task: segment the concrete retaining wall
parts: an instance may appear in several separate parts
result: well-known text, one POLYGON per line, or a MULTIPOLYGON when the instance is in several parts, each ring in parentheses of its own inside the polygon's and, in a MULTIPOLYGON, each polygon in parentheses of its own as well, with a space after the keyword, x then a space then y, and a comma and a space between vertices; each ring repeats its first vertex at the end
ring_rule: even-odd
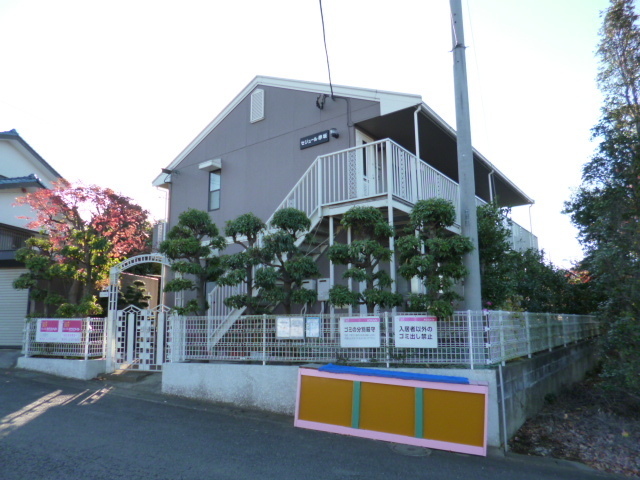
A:
POLYGON ((294 415, 296 401, 298 366, 261 365, 181 363, 168 363, 163 365, 162 382, 162 392, 168 394, 208 401, 226 403, 273 412, 294 415))
MULTIPOLYGON (((582 379, 587 371, 593 368, 597 362, 594 345, 589 342, 539 354, 531 359, 522 359, 508 364, 501 369, 504 383, 504 416, 502 410, 500 369, 495 367, 484 369, 443 369, 439 368, 407 369, 400 368, 395 370, 441 375, 459 376, 489 385, 488 428, 488 445, 492 447, 503 447, 506 427, 507 436, 511 437, 529 417, 536 413, 543 405, 547 394, 560 392, 563 388, 582 379)), ((298 366, 186 363, 171 363, 163 365, 162 393, 208 401, 218 402, 290 415, 295 413, 298 366)))
POLYGON ((105 373, 106 369, 106 360, 102 359, 92 360, 73 360, 50 358, 19 357, 17 363, 18 368, 37 371, 63 377, 87 380, 94 378, 100 374, 105 373))
MULTIPOLYGON (((298 366, 217 364, 172 363, 163 365, 162 391, 163 393, 209 401, 226 403, 290 415, 295 413, 297 388, 298 366)), ((496 372, 491 370, 431 369, 393 369, 396 370, 441 375, 461 376, 476 381, 488 384, 490 402, 488 416, 489 431, 487 443, 491 446, 500 445, 499 414, 497 402, 490 400, 497 398, 496 372)))
MULTIPOLYGON (((547 394, 557 394, 564 388, 583 379, 586 373, 595 367, 598 361, 597 350, 594 342, 583 343, 536 354, 532 359, 524 359, 508 363, 502 370, 502 375, 504 383, 504 395, 507 432, 508 437, 512 437, 527 419, 539 411, 543 407, 547 394)), ((498 371, 498 381, 500 380, 498 371)))

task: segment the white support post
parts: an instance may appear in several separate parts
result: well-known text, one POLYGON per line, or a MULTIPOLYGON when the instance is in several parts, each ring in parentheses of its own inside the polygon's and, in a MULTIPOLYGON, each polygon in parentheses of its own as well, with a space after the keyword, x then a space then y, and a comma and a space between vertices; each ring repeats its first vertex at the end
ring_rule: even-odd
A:
POLYGON ((322 160, 318 159, 316 160, 317 176, 317 197, 319 217, 322 217, 323 195, 323 164, 322 160))
MULTIPOLYGON (((352 238, 352 231, 351 227, 348 227, 347 234, 347 243, 350 247, 351 246, 352 238)), ((353 293, 353 281, 351 277, 349 277, 348 280, 348 290, 353 293)), ((348 311, 350 316, 354 315, 353 314, 353 306, 349 304, 348 311)), ((352 268, 352 264, 350 262, 347 266, 348 269, 352 268)))
POLYGON ((166 314, 161 311, 157 311, 156 316, 157 321, 156 322, 157 327, 156 330, 156 358, 154 363, 157 365, 163 365, 165 361, 165 342, 164 342, 166 323, 166 314))
POLYGON ((420 105, 414 112, 414 131, 415 153, 415 157, 412 162, 414 169, 413 167, 411 171, 413 180, 414 190, 414 194, 412 198, 414 203, 422 198, 420 190, 420 186, 421 184, 419 175, 421 170, 419 169, 420 163, 420 157, 421 155, 420 150, 419 127, 419 113, 422 107, 420 105))
POLYGON ((87 361, 89 356, 89 349, 90 327, 90 318, 88 317, 84 319, 84 329, 83 327, 84 333, 84 360, 87 361))
POLYGON ((172 315, 170 320, 171 324, 171 330, 172 334, 170 342, 171 358, 171 363, 176 363, 180 362, 181 358, 180 351, 182 347, 181 338, 181 333, 180 322, 177 316, 172 315))
POLYGON ((532 358, 532 353, 531 336, 530 325, 529 314, 528 312, 524 312, 525 324, 525 328, 527 347, 527 352, 528 358, 532 358))
POLYGON ((474 360, 473 343, 474 345, 473 339, 472 316, 472 311, 468 309, 467 314, 468 335, 469 341, 469 357, 470 367, 472 371, 474 368, 474 360))
MULTIPOLYGON (((392 227, 394 227, 393 203, 393 155, 388 155, 387 168, 387 185, 388 183, 387 196, 388 224, 392 227)), ((391 292, 395 294, 397 290, 396 279, 396 259, 394 237, 389 237, 389 248, 392 253, 389 264, 390 275, 392 283, 391 284, 391 292)), ((391 152, 392 145, 390 141, 387 141, 387 151, 391 152)), ((394 316, 397 312, 397 307, 393 307, 392 312, 394 316)))
POLYGON ((390 366, 390 347, 391 349, 390 340, 390 336, 389 325, 388 312, 384 311, 385 333, 385 340, 386 362, 386 367, 389 368, 390 366))
POLYGON ((263 314, 262 323, 262 329, 263 333, 262 338, 263 342, 262 349, 262 364, 266 366, 266 345, 267 341, 266 330, 266 314, 263 314))
MULTIPOLYGON (((335 308, 332 303, 330 306, 330 338, 334 339, 337 335, 337 327, 335 317, 335 308)), ((334 217, 333 215, 329 217, 329 248, 333 247, 334 241, 334 217)), ((334 263, 330 260, 330 288, 334 287, 335 279, 335 267, 334 263)))
POLYGON ((24 325, 24 330, 23 328, 24 335, 23 349, 24 347, 23 353, 26 357, 30 357, 31 333, 31 326, 34 322, 37 326, 37 319, 26 319, 24 325))
MULTIPOLYGON (((389 248, 391 251, 391 257, 389 262, 389 266, 391 281, 391 293, 397 293, 396 274, 396 261, 395 244, 395 240, 392 235, 389 239, 389 248)), ((392 204, 391 199, 389 199, 388 210, 388 221, 390 226, 393 227, 394 225, 393 207, 392 204)), ((397 307, 393 306, 392 311, 394 316, 397 312, 397 307)))
POLYGON ((499 329, 500 347, 501 359, 501 363, 504 367, 506 364, 506 359, 505 361, 506 355, 505 347, 504 330, 504 323, 503 318, 502 311, 500 311, 498 316, 499 322, 499 329))

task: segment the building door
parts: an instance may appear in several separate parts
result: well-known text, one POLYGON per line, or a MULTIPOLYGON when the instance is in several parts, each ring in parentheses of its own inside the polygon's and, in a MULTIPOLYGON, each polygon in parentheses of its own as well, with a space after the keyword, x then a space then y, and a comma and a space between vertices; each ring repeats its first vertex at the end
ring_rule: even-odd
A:
POLYGON ((379 187, 380 178, 382 173, 382 159, 377 145, 371 145, 375 140, 358 130, 356 130, 356 146, 359 147, 356 152, 356 170, 357 194, 359 198, 380 194, 379 187))

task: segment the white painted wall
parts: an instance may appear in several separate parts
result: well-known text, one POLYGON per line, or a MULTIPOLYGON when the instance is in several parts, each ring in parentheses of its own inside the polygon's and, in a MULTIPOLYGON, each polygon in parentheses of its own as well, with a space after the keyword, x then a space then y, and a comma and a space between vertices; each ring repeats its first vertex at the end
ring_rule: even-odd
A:
POLYGON ((298 366, 222 364, 167 363, 163 364, 162 382, 162 393, 214 402, 229 403, 242 407, 252 408, 290 415, 294 415, 297 384, 298 366))
MULTIPOLYGON (((0 139, 0 175, 10 178, 21 177, 27 176, 33 174, 37 176, 45 187, 50 188, 55 180, 59 180, 39 160, 35 158, 14 140, 0 139)), ((28 206, 14 207, 12 203, 15 203, 17 197, 22 196, 23 192, 18 188, 12 188, 12 189, 0 190, 0 223, 18 227, 25 228, 29 220, 17 218, 22 216, 33 217, 33 212, 28 206)))
POLYGON ((48 358, 18 357, 17 368, 42 372, 63 377, 72 378, 83 380, 89 380, 105 372, 106 364, 106 360, 72 360, 48 358))
POLYGON ((0 175, 7 177, 20 177, 35 174, 42 182, 48 189, 56 178, 52 174, 39 160, 35 159, 25 151, 22 150, 19 146, 15 146, 16 142, 11 140, 3 139, 0 142, 0 175))
POLYGON ((26 226, 31 220, 17 217, 34 217, 33 211, 27 206, 14 207, 13 204, 16 200, 17 197, 23 195, 18 189, 10 189, 8 190, 0 190, 0 223, 22 228, 26 228, 26 226))

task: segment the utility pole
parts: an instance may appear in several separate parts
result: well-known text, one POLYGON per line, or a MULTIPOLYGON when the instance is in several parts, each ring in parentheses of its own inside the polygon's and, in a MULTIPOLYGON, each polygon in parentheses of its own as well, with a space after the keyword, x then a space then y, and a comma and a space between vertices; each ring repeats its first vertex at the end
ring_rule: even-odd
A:
POLYGON ((469 106, 464 37, 461 0, 450 0, 452 27, 456 116, 457 146, 458 173, 461 217, 461 234, 471 239, 474 247, 473 251, 464 256, 464 263, 469 273, 465 280, 464 291, 463 310, 481 310, 481 287, 478 240, 476 202, 475 195, 475 184, 469 106))

